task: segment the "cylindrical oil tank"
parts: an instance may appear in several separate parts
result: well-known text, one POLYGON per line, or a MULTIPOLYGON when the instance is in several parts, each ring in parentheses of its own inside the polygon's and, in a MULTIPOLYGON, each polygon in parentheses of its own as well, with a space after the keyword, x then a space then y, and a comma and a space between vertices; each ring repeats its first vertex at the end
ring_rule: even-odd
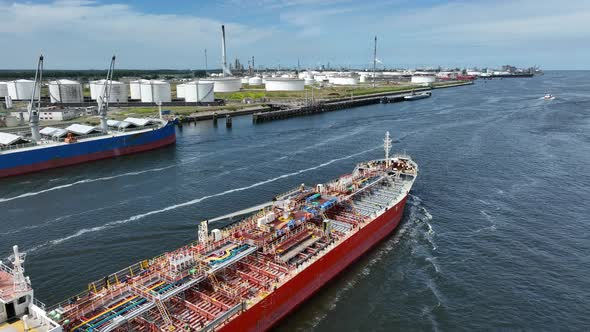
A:
POLYGON ((367 81, 367 75, 361 75, 359 80, 361 84, 362 83, 366 83, 367 81))
POLYGON ((346 77, 339 76, 341 77, 330 77, 329 80, 330 83, 336 85, 358 85, 359 82, 357 77, 352 77, 344 76, 346 77))
POLYGON ((316 82, 320 83, 324 82, 328 80, 328 77, 325 75, 315 75, 314 78, 316 82))
POLYGON ((428 83, 434 83, 436 80, 436 76, 432 75, 413 75, 411 78, 411 83, 421 84, 428 83))
MULTIPOLYGON (((128 92, 127 85, 121 82, 117 81, 111 81, 110 87, 109 102, 118 103, 124 103, 128 101, 128 92)), ((96 100, 104 94, 105 87, 107 87, 106 80, 99 80, 90 82, 91 99, 96 100)))
POLYGON ((267 78, 265 86, 266 91, 299 91, 304 90, 304 79, 278 78, 267 78))
POLYGON ((130 92, 130 99, 135 100, 141 100, 141 83, 148 80, 135 80, 129 82, 130 92))
POLYGON ((313 85, 315 82, 316 81, 312 78, 305 78, 304 81, 304 85, 313 85))
POLYGON ((83 93, 82 86, 79 82, 70 80, 63 79, 59 80, 48 82, 50 99, 51 103, 81 103, 83 100, 83 93))
MULTIPOLYGON (((30 100, 34 90, 35 82, 31 80, 19 79, 20 80, 11 81, 7 83, 7 87, 8 93, 12 100, 30 100)), ((36 88, 35 98, 38 98, 40 94, 40 88, 36 88)))
POLYGON ((202 82, 210 82, 214 83, 214 92, 233 92, 241 90, 241 79, 233 77, 225 77, 223 78, 212 78, 199 81, 202 82))
POLYGON ((314 76, 312 72, 308 71, 303 71, 305 72, 301 72, 298 74, 298 78, 306 79, 307 78, 313 79, 314 76))
POLYGON ((249 85, 262 85, 263 83, 263 82, 262 78, 258 77, 253 77, 249 79, 248 82, 249 85))
POLYGON ((242 77, 241 80, 241 84, 249 84, 249 77, 242 77))
POLYGON ((142 82, 141 87, 141 102, 171 102, 171 90, 169 82, 155 80, 148 81, 142 82))
POLYGON ((3 97, 5 97, 9 95, 8 92, 8 86, 7 82, 0 82, 0 98, 3 97))
POLYGON ((7 127, 14 127, 19 125, 20 124, 20 120, 18 117, 14 116, 7 116, 5 119, 5 123, 7 127))
POLYGON ((184 83, 180 84, 177 84, 176 87, 176 95, 178 99, 185 99, 185 95, 186 84, 184 83))
POLYGON ((185 84, 184 93, 186 102, 214 102, 214 82, 195 81, 193 82, 189 82, 185 84))

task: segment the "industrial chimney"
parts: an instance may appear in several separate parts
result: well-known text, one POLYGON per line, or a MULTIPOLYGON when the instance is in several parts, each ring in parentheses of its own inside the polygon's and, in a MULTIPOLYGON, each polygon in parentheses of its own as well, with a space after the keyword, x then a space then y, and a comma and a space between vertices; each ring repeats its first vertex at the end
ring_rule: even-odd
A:
POLYGON ((225 77, 226 75, 231 76, 231 73, 228 67, 227 66, 226 55, 226 51, 225 32, 225 28, 223 24, 222 26, 222 62, 223 66, 222 71, 222 76, 225 77))

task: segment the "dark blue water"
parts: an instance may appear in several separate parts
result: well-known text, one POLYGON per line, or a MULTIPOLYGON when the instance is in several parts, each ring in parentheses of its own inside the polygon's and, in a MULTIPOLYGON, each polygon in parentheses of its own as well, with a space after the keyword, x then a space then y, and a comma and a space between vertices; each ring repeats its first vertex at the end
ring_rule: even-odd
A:
POLYGON ((480 81, 473 86, 434 91, 432 98, 415 102, 372 106, 252 126, 250 117, 235 118, 232 131, 205 122, 179 130, 177 146, 154 152, 66 168, 0 182, 0 257, 5 257, 14 243, 28 252, 26 267, 39 298, 51 304, 84 289, 87 283, 144 258, 151 257, 195 239, 198 221, 268 201, 272 196, 303 183, 322 182, 351 170, 357 161, 382 156, 381 140, 387 129, 396 140, 395 149, 411 154, 422 168, 399 231, 358 262, 277 327, 277 331, 506 330, 584 330, 590 326, 590 219, 588 205, 590 195, 590 83, 587 72, 549 72, 544 76, 531 79, 480 81), (548 91, 558 98, 549 102, 540 99, 548 91))

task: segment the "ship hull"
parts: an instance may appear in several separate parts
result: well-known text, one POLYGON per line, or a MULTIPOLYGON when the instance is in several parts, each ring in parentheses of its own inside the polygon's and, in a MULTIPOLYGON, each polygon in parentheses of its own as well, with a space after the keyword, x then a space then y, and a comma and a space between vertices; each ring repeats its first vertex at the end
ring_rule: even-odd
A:
POLYGON ((265 331, 269 329, 318 291, 325 284, 345 269, 362 255, 396 229, 402 217, 407 197, 406 195, 400 202, 367 225, 338 246, 334 248, 323 257, 299 273, 292 279, 271 293, 265 298, 230 321, 219 329, 224 332, 235 331, 265 331))
POLYGON ((175 126, 170 122, 164 126, 155 130, 120 136, 108 137, 80 142, 5 154, 0 154, 0 178, 14 176, 82 163, 147 151, 170 145, 176 142, 175 126))

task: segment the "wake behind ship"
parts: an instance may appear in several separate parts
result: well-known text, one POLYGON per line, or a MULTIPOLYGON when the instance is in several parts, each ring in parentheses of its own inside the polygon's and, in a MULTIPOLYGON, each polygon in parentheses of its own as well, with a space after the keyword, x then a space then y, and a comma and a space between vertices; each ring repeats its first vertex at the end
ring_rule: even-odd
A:
MULTIPOLYGON (((6 309, 0 304, 0 320, 17 317, 21 323, 27 319, 36 324, 38 331, 202 331, 263 331, 268 330, 376 244, 395 230, 402 216, 407 197, 418 174, 418 166, 409 156, 389 156, 390 139, 388 134, 385 140, 385 158, 359 163, 351 173, 328 182, 310 187, 303 185, 277 196, 271 202, 264 204, 262 210, 224 229, 208 229, 210 222, 201 221, 198 231, 198 241, 151 259, 145 260, 89 284, 87 290, 47 309, 37 302, 32 302, 32 288, 22 269, 22 261, 15 259, 12 269, 7 266, 0 266, 0 302, 6 309), (21 316, 28 305, 35 316, 21 316)), ((261 210, 259 206, 236 213, 261 210)), ((16 246, 14 257, 20 257, 16 246)))

